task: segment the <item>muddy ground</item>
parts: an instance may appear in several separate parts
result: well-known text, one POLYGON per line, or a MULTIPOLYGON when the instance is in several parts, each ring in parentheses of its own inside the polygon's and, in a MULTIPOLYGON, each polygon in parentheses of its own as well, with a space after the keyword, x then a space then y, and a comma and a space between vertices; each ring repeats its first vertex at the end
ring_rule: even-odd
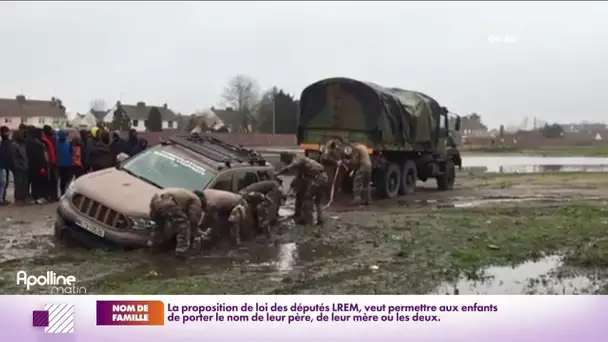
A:
MULTIPOLYGON (((79 286, 85 286, 88 294, 203 294, 208 293, 245 294, 429 294, 521 294, 608 293, 608 173, 498 174, 464 174, 459 175, 455 191, 439 192, 431 188, 420 187, 416 195, 391 201, 378 201, 368 208, 348 208, 337 205, 327 212, 328 220, 324 227, 302 227, 284 223, 273 242, 262 239, 248 242, 236 251, 221 245, 181 263, 170 254, 153 254, 144 251, 124 252, 88 251, 57 247, 51 239, 55 208, 53 204, 28 207, 0 207, 0 292, 6 294, 26 293, 25 287, 16 285, 16 271, 24 270, 33 275, 41 275, 48 271, 75 276, 79 286)), ((29 293, 49 293, 48 288, 33 288, 29 293)))

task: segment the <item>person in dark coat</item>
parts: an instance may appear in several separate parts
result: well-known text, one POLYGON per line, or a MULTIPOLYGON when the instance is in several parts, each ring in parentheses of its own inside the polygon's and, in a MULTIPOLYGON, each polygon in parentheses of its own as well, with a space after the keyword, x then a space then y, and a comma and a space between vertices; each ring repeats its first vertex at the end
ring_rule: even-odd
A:
POLYGON ((120 136, 118 131, 113 131, 111 137, 110 150, 113 158, 116 160, 116 157, 121 153, 126 153, 125 148, 125 143, 123 139, 120 136))
POLYGON ((80 175, 81 175, 87 172, 89 168, 88 158, 89 154, 88 152, 89 150, 89 145, 90 141, 89 139, 90 131, 84 130, 80 130, 80 140, 81 148, 80 153, 81 151, 81 157, 82 169, 80 173, 80 175))
POLYGON ((116 159, 112 159, 112 155, 110 149, 110 134, 106 131, 99 131, 99 139, 94 141, 90 151, 90 163, 92 171, 96 171, 111 167, 115 165, 116 159))
POLYGON ((140 144, 138 137, 137 132, 135 129, 131 129, 129 132, 128 140, 126 142, 126 146, 125 153, 131 156, 135 155, 140 152, 141 149, 140 144))
POLYGON ((143 138, 139 138, 140 152, 148 148, 148 143, 147 139, 143 138))
POLYGON ((18 130, 13 133, 13 141, 10 147, 10 154, 13 168, 15 204, 21 205, 25 205, 28 195, 28 177, 29 167, 26 144, 24 137, 24 131, 18 130))
POLYGON ((8 188, 10 172, 12 168, 11 157, 11 141, 9 135, 11 130, 6 126, 2 126, 0 129, 0 140, 1 138, 0 147, 0 205, 6 205, 10 203, 6 199, 6 193, 8 188))
POLYGON ((42 141, 43 137, 43 133, 41 129, 31 126, 27 130, 25 142, 27 156, 29 163, 28 174, 29 194, 31 199, 37 203, 41 204, 45 203, 49 196, 48 185, 49 185, 48 158, 48 153, 46 145, 42 141))

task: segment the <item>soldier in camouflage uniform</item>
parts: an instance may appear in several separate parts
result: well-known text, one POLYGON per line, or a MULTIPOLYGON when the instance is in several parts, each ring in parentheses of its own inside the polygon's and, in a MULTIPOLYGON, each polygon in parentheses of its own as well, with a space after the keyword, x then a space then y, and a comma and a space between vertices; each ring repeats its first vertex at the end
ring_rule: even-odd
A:
POLYGON ((163 233, 168 230, 172 232, 176 232, 177 243, 175 251, 178 256, 182 256, 190 249, 193 237, 193 233, 198 233, 198 227, 203 219, 203 204, 201 198, 196 194, 188 190, 179 188, 166 188, 155 194, 152 198, 150 204, 150 218, 156 223, 157 227, 153 234, 163 233))
POLYGON ((253 217, 257 219, 255 223, 261 231, 263 231, 269 238, 271 234, 268 210, 271 204, 271 201, 269 197, 260 192, 252 191, 242 195, 241 198, 233 208, 230 213, 228 219, 230 226, 230 235, 235 245, 240 245, 242 230, 248 222, 252 222, 253 217))
POLYGON ((350 169, 353 169, 353 202, 357 204, 361 203, 366 205, 370 203, 371 197, 371 191, 370 187, 372 167, 371 160, 366 146, 358 143, 353 143, 350 147, 345 149, 346 161, 350 169))
POLYGON ((295 176, 298 180, 296 182, 296 200, 300 199, 300 203, 296 203, 296 208, 300 207, 300 214, 296 222, 300 224, 314 224, 313 212, 316 207, 317 214, 317 224, 323 224, 323 215, 321 202, 323 194, 323 190, 328 183, 328 177, 322 164, 308 157, 301 157, 297 158, 292 154, 283 154, 281 157, 283 163, 288 164, 277 173, 280 175, 289 172, 296 172, 295 176))

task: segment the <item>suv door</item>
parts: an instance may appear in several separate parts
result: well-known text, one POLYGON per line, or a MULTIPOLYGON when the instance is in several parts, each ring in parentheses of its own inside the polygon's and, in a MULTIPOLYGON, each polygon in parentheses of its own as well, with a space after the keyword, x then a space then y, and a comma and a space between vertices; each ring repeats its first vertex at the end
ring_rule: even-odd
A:
POLYGON ((243 170, 238 170, 240 171, 235 172, 236 181, 237 189, 236 187, 236 192, 237 192, 246 187, 259 181, 256 171, 248 170, 247 171, 243 170))
POLYGON ((259 172, 258 170, 258 176, 260 181, 264 181, 273 180, 273 178, 269 172, 269 171, 264 170, 260 170, 259 172))
POLYGON ((231 192, 235 192, 234 189, 233 183, 234 173, 230 171, 228 171, 221 174, 215 179, 214 184, 210 187, 211 189, 222 190, 231 192))

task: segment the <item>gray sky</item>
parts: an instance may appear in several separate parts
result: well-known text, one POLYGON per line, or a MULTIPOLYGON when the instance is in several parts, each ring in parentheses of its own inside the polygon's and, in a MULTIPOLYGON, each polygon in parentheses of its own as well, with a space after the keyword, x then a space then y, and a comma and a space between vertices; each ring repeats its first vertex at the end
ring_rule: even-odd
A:
POLYGON ((463 114, 478 112, 489 126, 521 123, 526 116, 552 121, 605 120, 607 111, 605 102, 608 83, 608 3, 559 2, 553 3, 449 3, 377 2, 294 2, 240 3, 236 2, 46 3, 0 3, 0 97, 13 97, 22 91, 27 97, 48 99, 52 96, 61 97, 70 112, 85 112, 92 100, 102 98, 111 106, 121 95, 124 103, 144 102, 159 105, 166 102, 178 112, 187 113, 221 103, 222 88, 232 76, 241 73, 256 78, 263 89, 275 85, 298 95, 306 85, 323 78, 341 76, 367 80, 386 86, 393 86, 425 92, 453 111, 463 114))

